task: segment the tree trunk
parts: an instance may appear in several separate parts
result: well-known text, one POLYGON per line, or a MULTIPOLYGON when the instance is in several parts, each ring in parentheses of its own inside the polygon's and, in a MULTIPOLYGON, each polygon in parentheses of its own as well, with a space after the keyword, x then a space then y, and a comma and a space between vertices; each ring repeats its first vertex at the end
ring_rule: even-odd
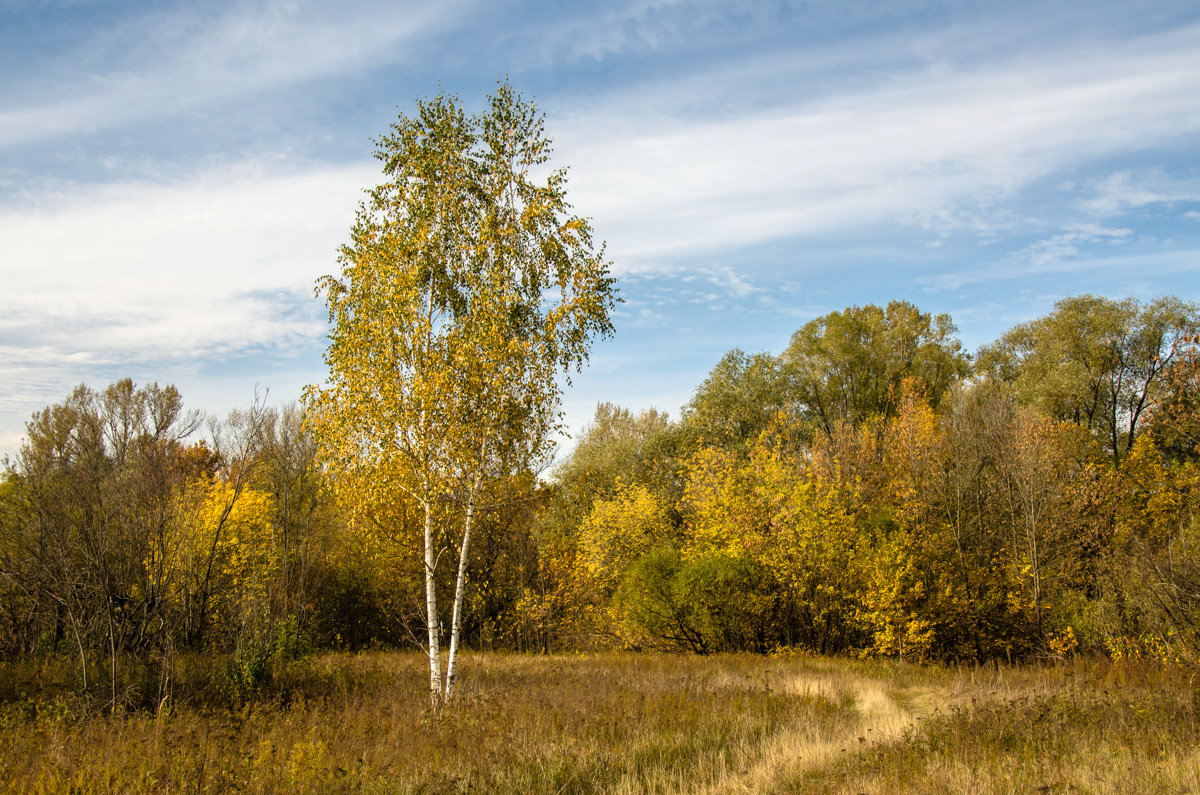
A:
POLYGON ((430 669, 430 695, 432 707, 436 708, 441 705, 442 697, 441 687, 440 632, 437 604, 435 576, 435 567, 436 559, 433 535, 433 504, 427 501, 424 505, 424 523, 425 567, 429 663, 430 669))
POLYGON ((444 699, 448 702, 451 697, 456 678, 457 655, 461 632, 462 608, 465 589, 469 544, 471 537, 475 506, 475 493, 478 488, 478 481, 468 498, 457 576, 453 608, 451 637, 447 668, 444 699))

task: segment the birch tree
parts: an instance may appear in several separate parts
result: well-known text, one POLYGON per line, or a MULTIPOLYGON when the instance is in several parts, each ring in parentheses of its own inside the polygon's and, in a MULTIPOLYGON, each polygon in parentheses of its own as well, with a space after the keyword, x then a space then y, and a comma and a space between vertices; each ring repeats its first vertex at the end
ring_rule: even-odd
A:
POLYGON ((570 212, 564 170, 545 171, 551 149, 541 112, 504 83, 479 115, 468 116, 457 98, 442 96, 418 104, 414 116, 401 115, 377 144, 387 181, 370 191, 341 256, 341 277, 325 276, 317 285, 327 300, 332 328, 326 358, 330 373, 326 386, 309 390, 309 420, 330 466, 347 474, 358 492, 351 499, 379 503, 398 490, 419 507, 422 520, 431 701, 437 706, 451 698, 455 682, 471 536, 489 484, 522 469, 544 456, 559 419, 560 377, 583 364, 594 336, 610 333, 614 283, 587 221, 570 212), (460 517, 449 651, 444 674, 440 655, 441 631, 436 575, 442 546, 435 520, 448 514, 460 517))

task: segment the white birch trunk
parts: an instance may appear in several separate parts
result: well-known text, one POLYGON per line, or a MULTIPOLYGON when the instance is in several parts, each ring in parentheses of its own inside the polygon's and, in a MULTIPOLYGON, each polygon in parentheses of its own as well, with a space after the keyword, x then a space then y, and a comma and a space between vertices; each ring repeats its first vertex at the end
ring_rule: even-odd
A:
POLYGON ((428 649, 430 672, 430 697, 433 708, 440 707, 442 699, 440 649, 440 631, 437 607, 435 572, 435 563, 436 559, 433 534, 433 505, 427 502, 424 507, 425 574, 427 611, 428 649))
POLYGON ((448 702, 451 697, 456 678, 457 656, 461 631, 462 609, 464 597, 469 545, 471 537, 475 505, 475 495, 479 487, 478 480, 468 497, 459 562, 456 580, 450 645, 447 666, 444 700, 448 702))

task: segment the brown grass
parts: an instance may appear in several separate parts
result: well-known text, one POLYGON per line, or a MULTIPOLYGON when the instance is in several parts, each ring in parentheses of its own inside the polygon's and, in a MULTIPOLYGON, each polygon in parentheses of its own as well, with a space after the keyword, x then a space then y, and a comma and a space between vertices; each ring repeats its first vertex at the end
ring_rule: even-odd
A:
POLYGON ((955 671, 940 692, 945 701, 923 720, 888 740, 837 762, 820 773, 797 777, 786 789, 793 792, 850 793, 1200 793, 1200 693, 1195 672, 1153 665, 1082 662, 1048 667, 955 671))
POLYGON ((54 672, 41 671, 37 696, 10 687, 0 708, 0 789, 16 792, 549 792, 1176 792, 1200 791, 1195 702, 1189 673, 1180 670, 1087 663, 1031 668, 948 669, 798 657, 623 655, 556 656, 468 655, 458 702, 440 715, 430 713, 424 693, 425 661, 415 653, 327 654, 280 671, 259 702, 237 709, 195 675, 170 713, 135 712, 113 716, 48 685, 54 672))

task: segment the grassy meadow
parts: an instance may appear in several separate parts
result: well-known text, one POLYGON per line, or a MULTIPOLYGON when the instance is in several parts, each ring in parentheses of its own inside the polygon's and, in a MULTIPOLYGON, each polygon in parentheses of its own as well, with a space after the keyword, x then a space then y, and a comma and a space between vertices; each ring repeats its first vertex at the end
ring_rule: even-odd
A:
POLYGON ((834 793, 1019 792, 1200 792, 1200 682, 1184 668, 1083 661, 1042 666, 945 668, 809 657, 638 655, 527 656, 471 653, 465 660, 459 701, 440 715, 431 714, 424 692, 426 663, 418 653, 376 653, 319 655, 277 671, 254 700, 240 704, 219 686, 219 660, 181 660, 176 704, 162 709, 109 714, 68 687, 70 668, 27 663, 6 665, 0 712, 0 789, 11 792, 617 792, 799 792, 834 793))

